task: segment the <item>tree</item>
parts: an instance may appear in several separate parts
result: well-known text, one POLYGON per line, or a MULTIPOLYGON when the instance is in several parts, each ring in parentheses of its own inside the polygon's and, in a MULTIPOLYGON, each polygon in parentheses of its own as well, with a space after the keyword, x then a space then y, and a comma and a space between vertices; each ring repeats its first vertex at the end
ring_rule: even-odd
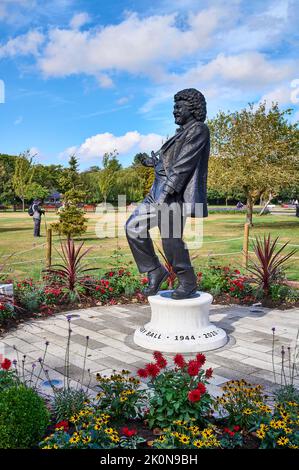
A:
POLYGON ((117 158, 118 153, 115 149, 114 151, 109 153, 105 153, 103 157, 103 168, 99 174, 99 185, 100 191, 103 197, 105 206, 106 206, 107 199, 109 195, 114 187, 116 182, 117 173, 122 167, 117 158))
POLYGON ((137 177, 140 182, 141 190, 142 188, 142 198, 146 196, 150 190, 151 187, 154 181, 155 176, 155 172, 153 167, 146 167, 140 163, 140 157, 145 156, 143 157, 148 157, 150 156, 146 153, 137 153, 134 158, 133 161, 132 168, 134 168, 137 177))
POLYGON ((61 177, 60 182, 61 186, 64 191, 63 200, 64 205, 59 212, 59 221, 53 224, 52 225, 53 229, 61 235, 65 236, 69 239, 75 236, 82 235, 87 229, 87 222, 84 216, 84 212, 78 205, 83 202, 84 202, 86 194, 82 187, 81 179, 78 170, 78 162, 76 157, 72 155, 69 161, 69 166, 61 177))
POLYGON ((13 187, 12 180, 15 169, 15 162, 18 157, 5 154, 0 154, 0 163, 2 170, 2 177, 0 177, 0 197, 1 203, 13 204, 15 208, 16 201, 16 195, 13 187))
POLYGON ((15 193, 22 201, 22 208, 24 212, 25 206, 26 192, 30 184, 31 184, 34 172, 34 168, 32 164, 33 159, 30 155, 29 151, 22 154, 16 159, 14 173, 12 178, 12 182, 15 193))
POLYGON ((266 109, 266 103, 262 103, 255 109, 252 104, 247 108, 234 113, 228 113, 220 112, 209 124, 211 132, 211 156, 209 168, 209 184, 211 188, 220 189, 228 194, 237 190, 244 193, 247 201, 247 222, 252 225, 253 204, 263 195, 272 198, 284 187, 292 185, 299 180, 299 134, 298 125, 290 123, 287 118, 291 114, 291 110, 280 110, 277 104, 273 103, 270 109, 266 109))
POLYGON ((46 198, 49 194, 49 190, 46 188, 35 182, 29 184, 26 189, 25 192, 25 199, 28 201, 35 199, 40 199, 42 200, 46 198))

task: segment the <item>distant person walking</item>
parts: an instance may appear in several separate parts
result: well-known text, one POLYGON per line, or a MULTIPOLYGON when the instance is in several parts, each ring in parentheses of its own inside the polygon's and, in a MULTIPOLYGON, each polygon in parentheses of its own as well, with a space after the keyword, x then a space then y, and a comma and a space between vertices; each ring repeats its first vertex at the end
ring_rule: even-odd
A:
POLYGON ((46 212, 41 208, 42 201, 38 199, 37 199, 35 200, 34 200, 30 208, 29 209, 29 214, 32 215, 34 223, 34 237, 40 237, 41 216, 46 212))

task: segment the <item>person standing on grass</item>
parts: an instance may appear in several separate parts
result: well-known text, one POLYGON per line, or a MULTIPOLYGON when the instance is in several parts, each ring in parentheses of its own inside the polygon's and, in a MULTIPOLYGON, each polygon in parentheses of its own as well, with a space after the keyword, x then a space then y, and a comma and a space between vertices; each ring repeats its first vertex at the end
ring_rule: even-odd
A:
POLYGON ((41 208, 42 201, 38 199, 37 199, 33 201, 32 208, 33 212, 34 230, 34 237, 40 237, 41 216, 46 212, 41 208))

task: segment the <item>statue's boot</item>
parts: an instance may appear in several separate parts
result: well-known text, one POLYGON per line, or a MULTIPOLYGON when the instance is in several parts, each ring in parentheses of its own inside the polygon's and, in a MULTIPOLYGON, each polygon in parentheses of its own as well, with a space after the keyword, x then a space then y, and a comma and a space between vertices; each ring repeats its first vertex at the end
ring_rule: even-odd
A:
POLYGON ((171 298, 176 300, 188 298, 192 297, 197 291, 197 279, 193 268, 191 268, 186 270, 180 271, 176 273, 179 280, 179 284, 178 288, 173 291, 171 298))
POLYGON ((149 296, 156 295, 159 290, 162 283, 168 278, 169 274, 169 272, 161 265, 157 268, 156 268, 148 273, 148 278, 149 280, 148 285, 143 291, 144 296, 149 296))

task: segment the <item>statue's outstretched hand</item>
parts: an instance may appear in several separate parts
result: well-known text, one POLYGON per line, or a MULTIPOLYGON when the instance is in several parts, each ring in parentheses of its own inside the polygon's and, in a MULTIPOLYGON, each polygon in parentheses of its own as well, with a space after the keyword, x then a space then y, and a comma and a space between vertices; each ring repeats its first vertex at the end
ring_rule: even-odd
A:
POLYGON ((141 155, 139 158, 140 163, 144 166, 149 167, 154 167, 155 165, 155 160, 153 158, 146 155, 141 155))

